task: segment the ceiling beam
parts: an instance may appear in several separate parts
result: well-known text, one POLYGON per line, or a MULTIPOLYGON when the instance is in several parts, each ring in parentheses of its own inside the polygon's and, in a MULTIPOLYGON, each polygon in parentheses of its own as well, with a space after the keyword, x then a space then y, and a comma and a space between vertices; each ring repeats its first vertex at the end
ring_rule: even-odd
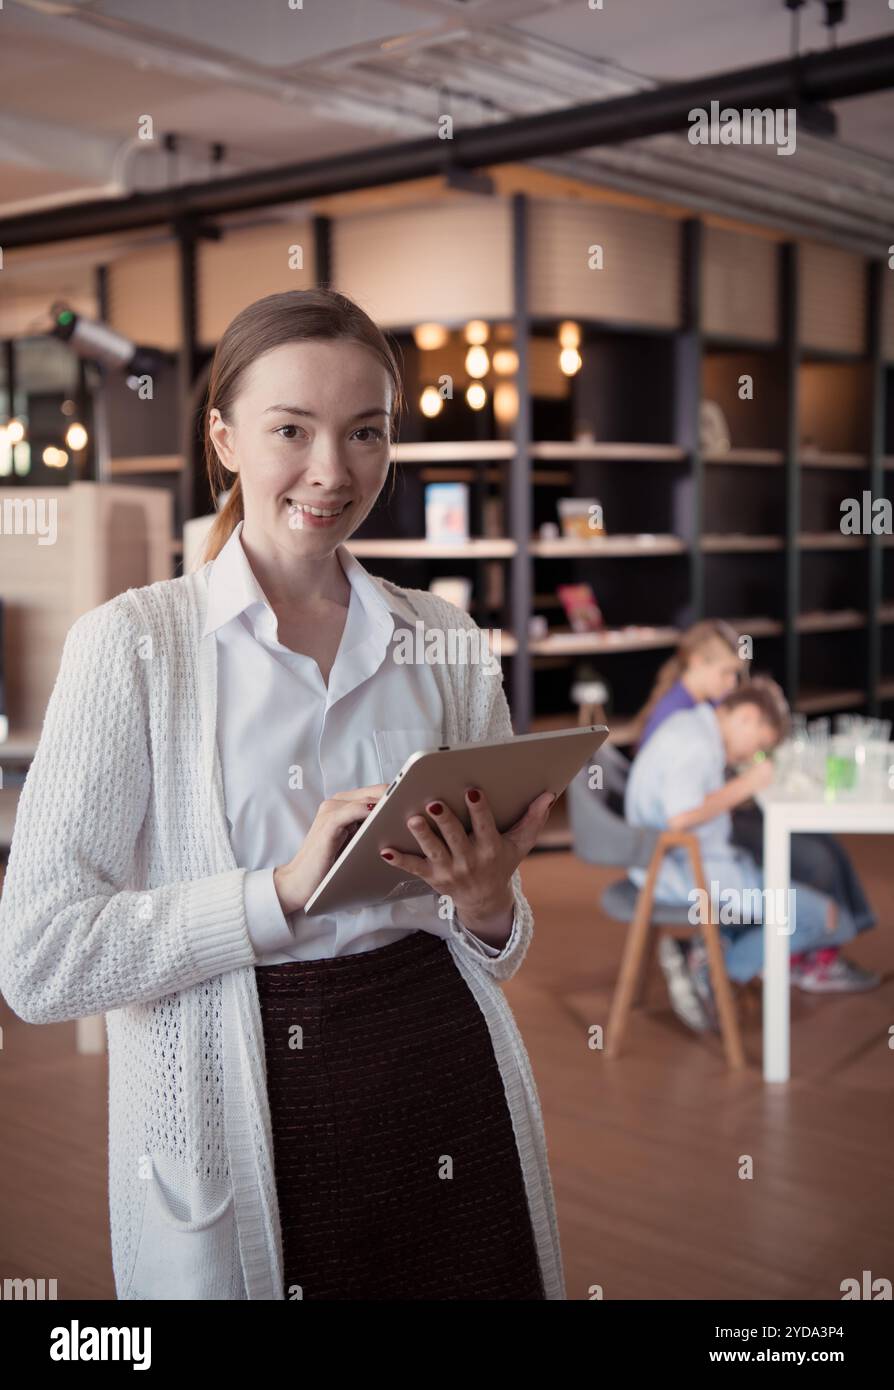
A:
POLYGON ((453 167, 466 170, 644 138, 658 133, 687 129, 689 111, 715 100, 728 107, 788 108, 802 102, 829 102, 894 86, 894 37, 881 37, 857 44, 759 66, 725 72, 633 94, 458 132, 451 141, 433 136, 285 166, 113 200, 98 200, 0 220, 0 246, 5 250, 32 244, 127 231, 172 221, 188 212, 207 217, 443 174, 453 167))

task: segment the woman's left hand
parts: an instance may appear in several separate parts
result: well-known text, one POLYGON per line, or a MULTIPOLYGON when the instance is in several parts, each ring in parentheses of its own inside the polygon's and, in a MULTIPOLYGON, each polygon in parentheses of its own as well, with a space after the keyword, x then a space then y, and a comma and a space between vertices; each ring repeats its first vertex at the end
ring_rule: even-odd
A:
POLYGON ((485 921, 505 913, 513 900, 510 879, 516 868, 531 851, 547 821, 554 798, 552 793, 544 792, 530 804, 525 814, 501 836, 485 795, 480 789, 470 788, 465 793, 471 819, 471 830, 467 833, 459 819, 443 802, 433 801, 425 806, 431 821, 422 816, 411 817, 406 824, 423 851, 420 855, 403 854, 390 847, 381 851, 397 869, 419 877, 439 895, 449 895, 463 922, 485 921))

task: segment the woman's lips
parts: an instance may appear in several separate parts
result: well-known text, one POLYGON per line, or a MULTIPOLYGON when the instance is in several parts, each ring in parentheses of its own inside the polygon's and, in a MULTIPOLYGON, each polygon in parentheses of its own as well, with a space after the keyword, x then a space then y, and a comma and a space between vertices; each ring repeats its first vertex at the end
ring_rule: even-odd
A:
POLYGON ((289 518, 290 526, 294 529, 317 529, 330 527, 340 520, 349 506, 351 501, 346 501, 338 512, 329 516, 319 516, 310 511, 305 510, 301 505, 290 499, 286 499, 289 510, 289 518))

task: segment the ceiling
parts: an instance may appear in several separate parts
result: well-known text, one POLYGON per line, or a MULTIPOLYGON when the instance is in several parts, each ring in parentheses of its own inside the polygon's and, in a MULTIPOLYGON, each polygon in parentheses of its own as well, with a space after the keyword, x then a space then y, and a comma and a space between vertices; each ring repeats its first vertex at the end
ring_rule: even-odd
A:
MULTIPOLYGON (((5 0, 0 15, 0 218, 69 202, 109 197, 414 139, 432 132, 440 115, 451 114, 458 130, 643 90, 659 84, 777 60, 791 52, 791 19, 779 0, 605 0, 601 11, 578 0, 232 0, 5 0), (179 138, 176 153, 161 148, 166 134, 179 138), (150 117, 154 140, 137 138, 150 117)), ((810 235, 879 256, 887 248, 894 217, 894 91, 836 103, 837 137, 810 136, 799 127, 796 157, 781 158, 769 147, 693 147, 683 131, 537 161, 537 166, 622 190, 810 235)), ((837 40, 842 45, 894 33, 894 11, 881 0, 850 0, 837 40)), ((808 0, 800 22, 800 51, 828 47, 821 2, 808 0)))

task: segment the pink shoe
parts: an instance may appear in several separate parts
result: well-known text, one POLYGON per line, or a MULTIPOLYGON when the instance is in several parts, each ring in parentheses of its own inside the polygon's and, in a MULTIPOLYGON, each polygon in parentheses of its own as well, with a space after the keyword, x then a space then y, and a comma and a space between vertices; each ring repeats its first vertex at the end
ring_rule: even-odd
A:
POLYGON ((838 946, 817 949, 807 953, 796 963, 792 957, 791 983, 806 992, 820 993, 864 991, 878 987, 882 980, 877 972, 869 971, 846 959, 838 946))

